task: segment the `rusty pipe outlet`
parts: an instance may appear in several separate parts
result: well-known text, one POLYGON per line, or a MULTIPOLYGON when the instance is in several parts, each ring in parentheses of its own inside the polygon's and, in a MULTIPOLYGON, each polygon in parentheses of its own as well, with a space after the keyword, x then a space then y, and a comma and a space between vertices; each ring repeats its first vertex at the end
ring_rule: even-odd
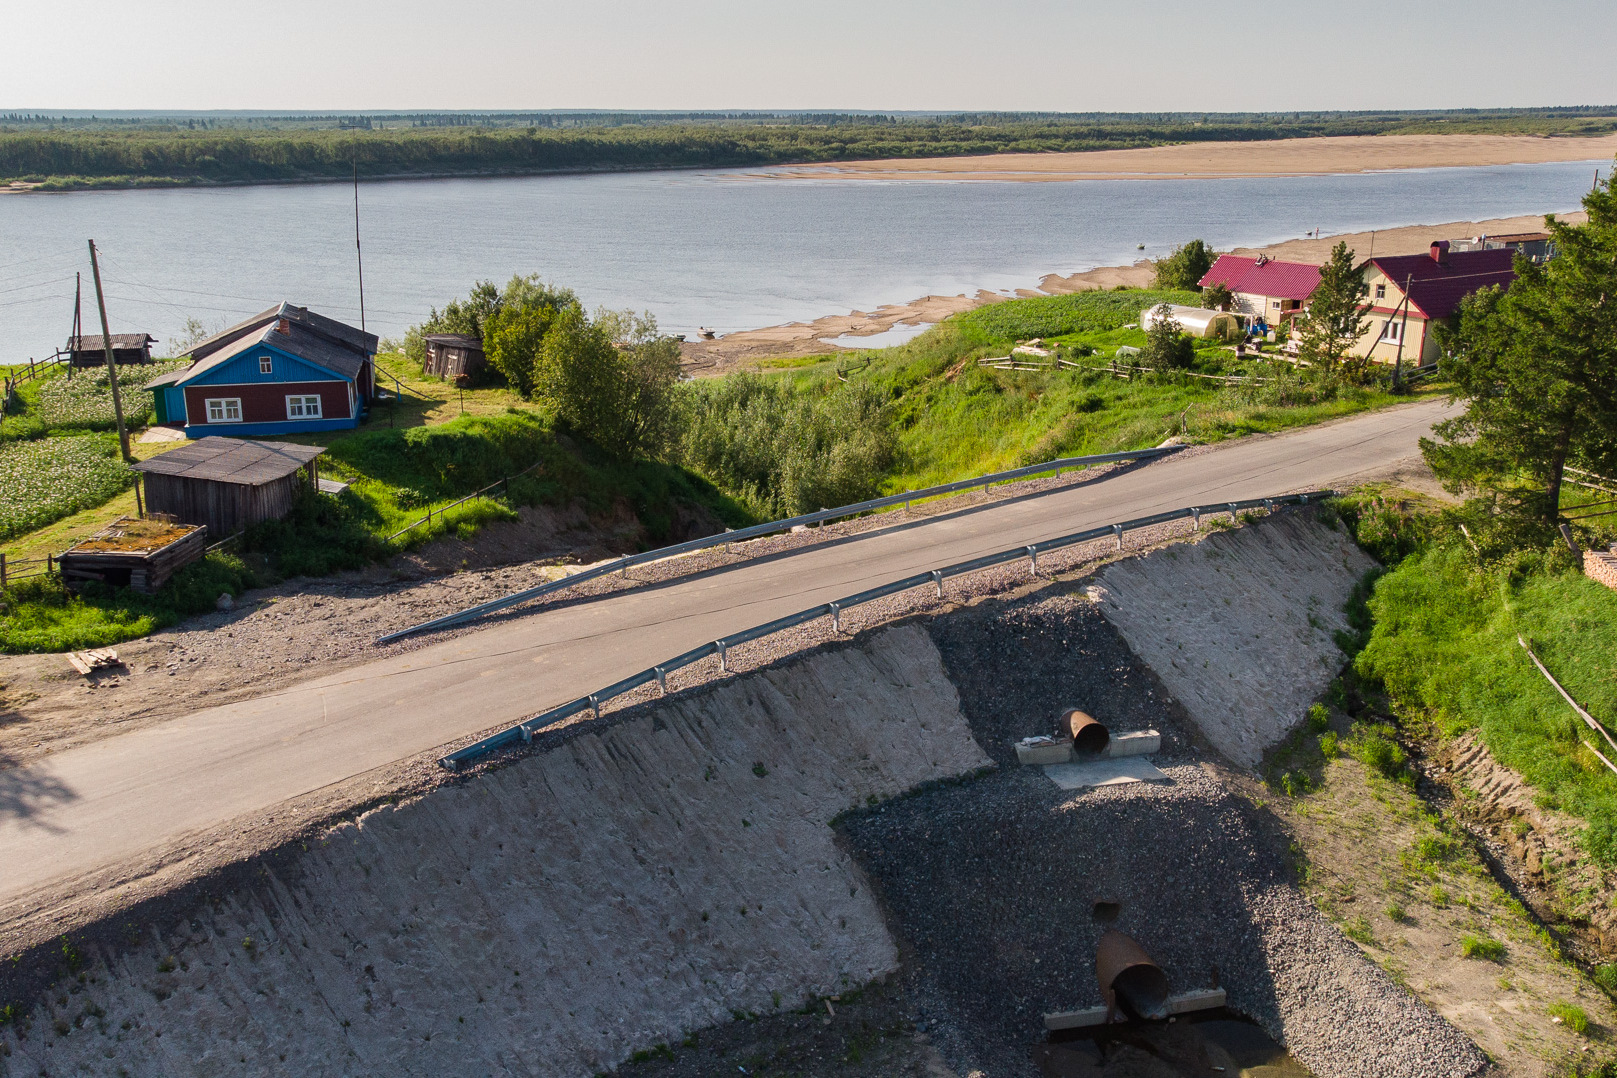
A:
POLYGON ((1059 727, 1071 737, 1075 750, 1080 753, 1093 755, 1104 751, 1109 743, 1109 732, 1106 726, 1083 711, 1076 709, 1069 709, 1063 713, 1059 721, 1059 727))
POLYGON ((1120 1011, 1134 1019, 1158 1020, 1168 1017, 1169 988, 1166 976, 1137 942, 1119 931, 1108 931, 1102 935, 1097 946, 1096 967, 1100 988, 1109 1012, 1120 1011))

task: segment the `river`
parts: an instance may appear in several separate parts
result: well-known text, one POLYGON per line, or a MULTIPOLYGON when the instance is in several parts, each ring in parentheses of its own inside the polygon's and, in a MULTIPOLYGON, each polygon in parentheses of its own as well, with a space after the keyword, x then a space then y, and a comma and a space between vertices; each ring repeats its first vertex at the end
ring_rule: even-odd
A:
MULTIPOLYGON (((785 180, 726 170, 380 182, 360 185, 367 328, 394 337, 479 279, 534 272, 576 290, 586 304, 650 310, 671 332, 754 328, 937 294, 1034 286, 1040 277, 1155 257, 1196 236, 1220 248, 1277 242, 1320 227, 1325 234, 1576 209, 1588 186, 1593 161, 1293 177, 1005 182, 887 182, 859 179, 785 180)), ((101 249, 113 332, 144 331, 169 340, 190 316, 217 327, 285 299, 358 323, 353 188, 337 184, 0 195, 0 363, 49 354, 70 332, 76 270, 88 275, 87 237, 101 249)), ((93 302, 85 302, 85 328, 97 330, 93 302)))

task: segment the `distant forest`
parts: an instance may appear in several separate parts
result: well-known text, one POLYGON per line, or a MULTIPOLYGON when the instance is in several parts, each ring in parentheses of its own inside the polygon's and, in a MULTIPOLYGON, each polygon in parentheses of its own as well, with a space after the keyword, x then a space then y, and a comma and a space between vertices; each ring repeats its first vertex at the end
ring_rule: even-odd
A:
POLYGON ((315 115, 223 114, 0 114, 0 182, 24 181, 52 189, 97 186, 291 182, 363 177, 435 176, 768 165, 880 158, 1113 149, 1201 141, 1264 140, 1322 136, 1436 132, 1505 133, 1569 136, 1604 134, 1617 130, 1617 107, 1544 109, 1256 114, 1070 114, 596 113, 586 112, 315 115))

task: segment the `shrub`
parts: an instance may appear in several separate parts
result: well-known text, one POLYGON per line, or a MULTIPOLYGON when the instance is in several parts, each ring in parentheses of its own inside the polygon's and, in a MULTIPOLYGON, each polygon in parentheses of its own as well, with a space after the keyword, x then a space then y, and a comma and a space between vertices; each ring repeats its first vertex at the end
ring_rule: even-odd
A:
POLYGON ((1593 978, 1598 985, 1609 994, 1617 994, 1617 964, 1604 964, 1597 967, 1593 974, 1593 978))
POLYGON ((1461 953, 1463 958, 1498 962, 1504 957, 1505 947, 1503 943, 1485 936, 1465 935, 1461 942, 1461 953))
POLYGON ((1403 906, 1395 902, 1387 905, 1384 910, 1385 915, 1392 921, 1396 923, 1400 923, 1405 922, 1408 918, 1407 912, 1403 906))
POLYGON ((1175 249, 1171 254, 1155 263, 1155 288, 1199 290, 1201 279, 1211 267, 1216 257, 1211 248, 1202 239, 1195 239, 1175 249))
POLYGON ((1306 716, 1307 728, 1314 733, 1323 733, 1329 729, 1330 714, 1328 709, 1323 703, 1316 703, 1309 708, 1306 716))

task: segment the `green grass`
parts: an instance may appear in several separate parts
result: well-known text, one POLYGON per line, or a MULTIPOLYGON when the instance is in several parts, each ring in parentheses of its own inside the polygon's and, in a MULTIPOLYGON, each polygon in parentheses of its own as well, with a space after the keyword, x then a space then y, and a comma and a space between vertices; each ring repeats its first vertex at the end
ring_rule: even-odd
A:
POLYGON ((1428 715, 1448 734, 1475 728, 1498 761, 1522 774, 1549 806, 1567 811, 1587 823, 1584 841, 1589 854, 1602 865, 1617 866, 1617 781, 1581 743, 1592 736, 1532 664, 1516 640, 1520 632, 1576 700, 1608 725, 1617 719, 1617 594, 1573 571, 1531 558, 1498 568, 1481 570, 1465 547, 1445 542, 1412 556, 1378 581, 1368 603, 1375 624, 1355 666, 1361 675, 1380 680, 1401 709, 1428 715))
MULTIPOLYGON (((75 371, 71 378, 60 372, 43 378, 28 386, 22 395, 30 402, 29 413, 52 431, 75 430, 116 430, 116 418, 108 371, 104 368, 75 371)), ((145 427, 153 419, 155 394, 140 388, 160 374, 186 366, 184 361, 138 366, 124 366, 119 368, 120 396, 126 429, 145 427)))
POLYGON ((1589 1027, 1589 1020, 1587 1014, 1582 1008, 1563 1002, 1557 1002, 1549 1007, 1547 1012, 1551 1018, 1558 1018, 1565 1027, 1580 1035, 1586 1034, 1589 1027))
POLYGON ((956 320, 967 336, 984 343, 1058 337, 1082 333, 1104 333, 1138 322, 1143 311, 1164 303, 1200 307, 1201 297, 1195 292, 1124 289, 1113 291, 1089 291, 1049 297, 1036 297, 986 305, 957 315, 956 320))
POLYGON ((1461 939, 1461 953, 1463 958, 1487 961, 1498 962, 1502 960, 1505 954, 1505 947, 1503 943, 1485 936, 1467 935, 1461 939))

